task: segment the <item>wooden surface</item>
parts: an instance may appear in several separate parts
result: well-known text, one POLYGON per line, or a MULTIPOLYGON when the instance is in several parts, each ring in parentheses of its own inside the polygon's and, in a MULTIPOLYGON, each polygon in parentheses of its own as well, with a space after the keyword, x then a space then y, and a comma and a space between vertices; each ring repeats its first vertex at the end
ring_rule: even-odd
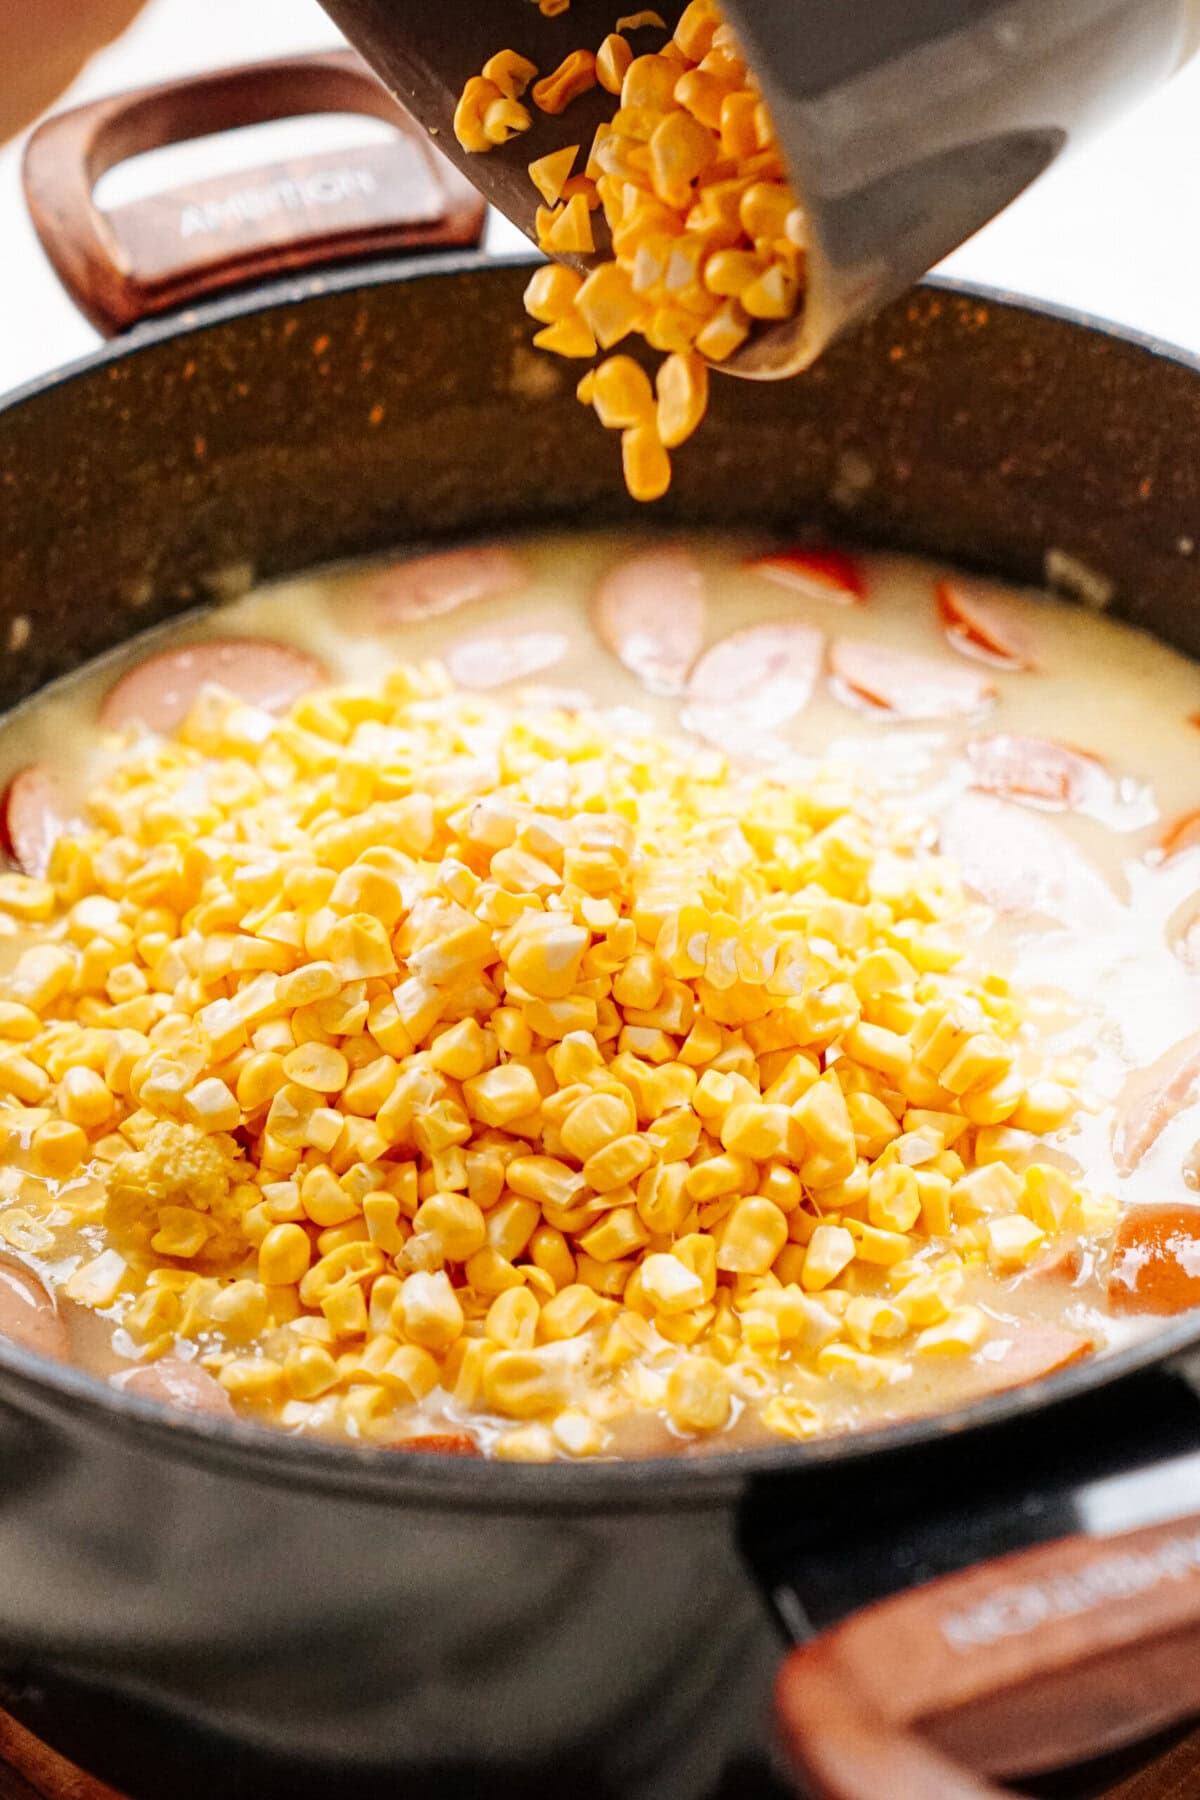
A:
MULTIPOLYGON (((7 1714, 0 1711, 0 1800, 124 1800, 113 1789, 83 1773, 47 1748, 7 1714)), ((1035 1790, 1041 1800, 1094 1800, 1200 1800, 1200 1727, 1159 1754, 1134 1773, 1121 1776, 1115 1782, 1079 1789, 1078 1785, 1040 1782, 1035 1790)), ((138 1800, 170 1800, 168 1795, 143 1795, 138 1800)))

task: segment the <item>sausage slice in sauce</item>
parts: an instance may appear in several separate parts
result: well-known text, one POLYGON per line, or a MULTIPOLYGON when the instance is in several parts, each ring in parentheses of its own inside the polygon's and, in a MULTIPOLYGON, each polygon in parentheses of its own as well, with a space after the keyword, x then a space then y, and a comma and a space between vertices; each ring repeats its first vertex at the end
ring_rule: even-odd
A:
POLYGON ((846 703, 911 721, 971 717, 983 712, 994 697, 995 688, 985 676, 954 664, 950 659, 940 660, 861 640, 838 639, 830 652, 834 695, 846 703))
POLYGON ((166 1356, 112 1377, 112 1385, 142 1398, 185 1409, 220 1416, 234 1416, 234 1409, 227 1393, 209 1373, 197 1365, 172 1356, 166 1356))
POLYGON ((591 602, 591 622, 603 645, 652 692, 669 695, 680 694, 704 642, 705 618, 704 584, 699 564, 689 552, 676 548, 660 548, 623 561, 604 575, 591 602))
POLYGON ((0 1337, 42 1356, 59 1361, 69 1360, 69 1346, 65 1325, 52 1297, 39 1279, 21 1263, 6 1257, 0 1259, 0 1337))
POLYGON ((940 848, 956 864, 965 883, 1000 913, 1021 915, 1035 913, 1077 928, 1110 928, 1120 916, 1119 904, 1099 871, 1070 840, 1049 821, 1017 805, 983 794, 968 792, 949 804, 941 818, 940 848))
POLYGON ((1194 809, 1177 818, 1165 827, 1159 838, 1159 847, 1165 860, 1183 851, 1200 845, 1200 809, 1194 809))
POLYGON ((461 639, 448 648, 444 660, 453 679, 459 686, 477 690, 486 690, 523 680, 560 662, 568 652, 568 640, 562 633, 548 630, 485 633, 461 639))
POLYGON ((1130 1072, 1123 1085, 1118 1099, 1112 1134, 1113 1152, 1117 1168, 1123 1175, 1134 1171, 1173 1118, 1192 1102, 1200 1076, 1200 1033, 1193 1034, 1171 1046, 1148 1067, 1130 1072))
POLYGON ((448 613, 463 605, 516 592, 526 584, 527 574, 524 565, 510 549, 494 545, 479 545, 418 557, 381 572, 371 584, 367 599, 376 626, 383 629, 448 613))
POLYGON ((429 1434, 403 1439, 384 1447, 397 1452, 432 1454, 456 1457, 482 1457, 482 1452, 473 1437, 465 1433, 452 1433, 429 1434))
POLYGON ((1084 804, 1108 778, 1101 764, 1094 758, 1053 741, 1013 734, 998 734, 970 741, 965 747, 974 787, 1003 797, 1038 804, 1053 810, 1068 810, 1084 804))
POLYGON ((54 845, 66 828, 67 804, 58 779, 44 765, 30 765, 15 774, 0 800, 0 839, 6 852, 21 871, 30 876, 41 877, 46 873, 54 845))
POLYGON ((182 723, 203 686, 218 685, 246 702, 272 712, 282 712, 306 692, 328 680, 328 674, 317 660, 290 646, 261 638, 213 639, 158 653, 125 673, 102 700, 99 716, 101 726, 113 730, 139 724, 158 733, 173 730, 182 723))
POLYGON ((752 729, 769 730, 799 715, 809 702, 820 673, 824 652, 824 635, 814 627, 794 620, 752 626, 738 631, 712 645, 697 662, 688 683, 688 698, 704 707, 737 709, 752 729))
POLYGON ((1108 1300, 1113 1309, 1118 1312, 1172 1315, 1200 1305, 1200 1207, 1167 1206, 1132 1208, 1121 1221, 1108 1282, 1108 1300))
POLYGON ((1034 667, 1030 647, 1021 623, 1003 599, 959 578, 939 580, 936 587, 935 599, 946 637, 951 646, 962 654, 1007 670, 1027 670, 1034 667))
POLYGON ((773 552, 748 560, 745 566, 750 571, 810 598, 845 604, 863 604, 866 600, 866 582, 861 565, 842 551, 802 546, 773 552))
POLYGON ((1095 1346, 1091 1338, 1051 1325, 1042 1325, 1031 1320, 1011 1329, 1011 1336, 1001 1332, 989 1339, 983 1353, 975 1357, 976 1391, 983 1394, 1000 1392, 1041 1379, 1073 1364, 1093 1353, 1095 1346))

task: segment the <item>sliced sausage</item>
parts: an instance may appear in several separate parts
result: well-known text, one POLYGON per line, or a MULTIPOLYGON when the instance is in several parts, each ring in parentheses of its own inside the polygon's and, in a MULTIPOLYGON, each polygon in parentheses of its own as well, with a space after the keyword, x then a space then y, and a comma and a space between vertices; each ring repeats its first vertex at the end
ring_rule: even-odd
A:
POLYGON ((67 803, 57 777, 43 765, 30 765, 15 774, 0 800, 0 841, 13 862, 27 875, 41 877, 46 874, 54 845, 66 829, 67 803))
POLYGON ((1091 1354, 1096 1346, 1090 1338, 1058 1327, 1029 1321, 1011 1329, 1011 1334, 998 1333, 989 1339, 984 1351, 974 1359, 978 1391, 983 1394, 1000 1392, 1038 1380, 1069 1366, 1091 1354))
POLYGON ((1159 847, 1165 860, 1185 850, 1200 845, 1200 809, 1194 809, 1182 815, 1165 827, 1159 838, 1159 847))
POLYGON ((866 600, 866 581, 861 565, 854 559, 839 550, 800 546, 769 553, 747 560, 746 569, 813 599, 830 600, 843 604, 863 604, 866 600))
POLYGON ((704 583, 698 562, 688 551, 665 546, 623 561, 604 575, 591 603, 591 622, 602 643, 652 692, 674 695, 683 691, 688 673, 703 646, 705 626, 704 583))
POLYGON ((794 620, 750 626, 734 633, 710 647, 697 662, 688 683, 688 698, 703 707, 727 709, 744 718, 749 729, 770 730, 797 716, 809 702, 820 672, 824 653, 824 635, 815 628, 794 620))
POLYGON ((1092 757, 1049 740, 1009 734, 998 734, 968 742, 966 749, 974 787, 1008 798, 1033 802, 1055 810, 1073 809, 1085 803, 1108 778, 1101 764, 1092 757))
POLYGON ((449 647, 444 659, 454 681, 462 687, 485 690, 527 678, 560 662, 567 653, 568 640, 561 632, 529 630, 525 631, 486 633, 462 639, 449 647))
POLYGON ((1165 935, 1168 946, 1174 955, 1191 971, 1200 973, 1200 895, 1193 894, 1173 912, 1166 925, 1165 935))
POLYGON ((1200 1305, 1200 1208, 1167 1205, 1132 1209, 1121 1221, 1109 1275, 1108 1299, 1115 1312, 1174 1315, 1200 1305))
POLYGON ((196 1364, 170 1355, 112 1377, 112 1385, 142 1398, 185 1409, 221 1416, 234 1416, 234 1408, 228 1395, 215 1378, 196 1364))
POLYGON ((1034 667, 1027 636, 1020 623, 1004 600, 961 579, 940 579, 935 590, 936 603, 948 643, 962 654, 1004 669, 1027 670, 1034 667))
POLYGON ((949 660, 929 658, 862 640, 835 640, 831 655, 834 694, 844 702, 912 721, 977 716, 994 697, 994 686, 984 676, 958 666, 949 660))
POLYGON ((1137 1167, 1173 1118, 1192 1101, 1200 1074, 1200 1032, 1175 1043, 1148 1067, 1132 1071, 1124 1083, 1118 1099, 1112 1134, 1113 1157, 1120 1172, 1127 1175, 1137 1167))
POLYGON ((428 1434, 400 1440, 385 1447, 394 1451, 399 1451, 462 1457, 482 1457, 482 1452, 475 1440, 469 1433, 451 1433, 428 1434))
POLYGON ((511 550, 494 544, 462 548, 415 558, 379 573, 371 585, 368 598, 375 624, 382 629, 448 613, 466 604, 515 592, 527 583, 527 569, 511 550))
POLYGON ((44 1357, 62 1361, 69 1360, 69 1345, 65 1326, 52 1297, 38 1277, 15 1259, 0 1258, 0 1336, 44 1357))
POLYGON ((248 703, 273 712, 282 712, 303 694, 329 679, 326 672, 315 659, 288 645, 254 638, 208 640, 160 652, 128 671, 111 688, 101 704, 99 719, 103 727, 118 729, 137 724, 158 732, 172 731, 184 721, 199 691, 208 684, 218 685, 248 703))
POLYGON ((1109 928, 1120 918, 1121 908, 1100 872, 1055 825, 1024 808, 986 794, 966 793, 948 805, 940 821, 940 850, 956 865, 965 884, 1001 913, 1018 915, 1035 913, 1074 927, 1109 928))

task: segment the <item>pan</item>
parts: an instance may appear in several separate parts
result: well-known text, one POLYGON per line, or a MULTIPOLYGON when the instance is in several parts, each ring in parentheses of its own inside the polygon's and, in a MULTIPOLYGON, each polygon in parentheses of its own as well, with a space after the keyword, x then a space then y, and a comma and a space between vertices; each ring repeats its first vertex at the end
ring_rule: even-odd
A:
MULTIPOLYGON (((27 1724, 129 1795, 542 1795, 669 1800, 804 1790, 836 1800, 977 1800, 992 1777, 1040 1771, 1133 1741, 1200 1706, 1200 1341, 1200 1317, 1186 1314, 1130 1349, 961 1410, 847 1438, 684 1461, 527 1466, 348 1449, 174 1412, 0 1342, 0 1698, 27 1724)), ((526 265, 489 262, 473 248, 480 216, 352 58, 303 58, 128 96, 52 120, 33 140, 26 170, 31 207, 59 274, 111 343, 0 406, 0 704, 7 707, 147 627, 274 577, 388 549, 587 520, 632 528, 635 512, 561 369, 529 349, 519 303, 526 265), (352 107, 396 121, 392 145, 227 181, 104 215, 91 196, 103 168, 156 142, 287 113, 352 107)), ((747 526, 929 553, 1022 582, 1064 571, 1077 596, 1102 579, 1118 613, 1190 653, 1200 653, 1199 365, 1178 352, 1010 297, 928 283, 832 349, 803 381, 718 384, 700 454, 683 456, 658 521, 670 528, 747 526)))

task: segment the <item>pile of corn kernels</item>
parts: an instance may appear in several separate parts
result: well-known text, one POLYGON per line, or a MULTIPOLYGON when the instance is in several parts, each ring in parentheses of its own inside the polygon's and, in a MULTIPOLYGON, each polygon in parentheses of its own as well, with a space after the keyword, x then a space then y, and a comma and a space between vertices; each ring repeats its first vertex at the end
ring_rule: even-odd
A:
POLYGON ((573 173, 582 146, 569 144, 530 163, 529 175, 544 203, 535 213, 538 244, 550 257, 594 257, 598 251, 591 214, 603 208, 613 252, 584 275, 558 261, 536 272, 526 291, 525 308, 542 326, 533 343, 565 357, 590 358, 634 333, 665 355, 653 389, 643 368, 626 354, 608 358, 583 377, 577 393, 606 427, 621 431, 624 478, 635 500, 660 499, 671 482, 670 452, 691 437, 707 410, 709 365, 725 363, 746 341, 755 325, 791 319, 802 301, 807 236, 804 216, 789 185, 767 106, 714 0, 689 0, 672 35, 654 52, 634 56, 629 33, 667 30, 659 14, 645 11, 621 20, 596 51, 577 49, 540 81, 535 64, 512 49, 500 50, 465 86, 454 118, 457 140, 470 152, 483 153, 529 129, 534 120, 522 98, 527 91, 540 112, 556 116, 597 83, 620 100, 618 109, 596 132, 582 172, 573 173))
POLYGON ((176 738, 131 738, 87 803, 86 823, 55 845, 47 878, 0 876, 0 906, 15 952, 0 982, 0 1132, 8 1154, 0 1236, 57 1266, 68 1297, 102 1313, 150 1360, 186 1344, 245 1409, 286 1426, 383 1439, 424 1403, 492 1423, 501 1456, 605 1453, 628 1416, 656 1412, 684 1437, 719 1433, 748 1411, 775 1433, 804 1438, 821 1428, 820 1387, 900 1384, 921 1360, 967 1356, 986 1339, 988 1317, 961 1294, 973 1266, 1007 1274, 1027 1266, 1057 1233, 1096 1225, 1104 1205, 1037 1160, 1019 1175, 1004 1161, 1006 1134, 1058 1129, 1078 1097, 1031 1066, 1036 1051, 1005 981, 963 963, 952 924, 962 905, 952 868, 923 849, 919 834, 829 776, 796 788, 732 769, 718 752, 650 734, 614 735, 611 718, 455 693, 438 664, 397 668, 378 689, 324 689, 277 717, 205 688, 176 738))

